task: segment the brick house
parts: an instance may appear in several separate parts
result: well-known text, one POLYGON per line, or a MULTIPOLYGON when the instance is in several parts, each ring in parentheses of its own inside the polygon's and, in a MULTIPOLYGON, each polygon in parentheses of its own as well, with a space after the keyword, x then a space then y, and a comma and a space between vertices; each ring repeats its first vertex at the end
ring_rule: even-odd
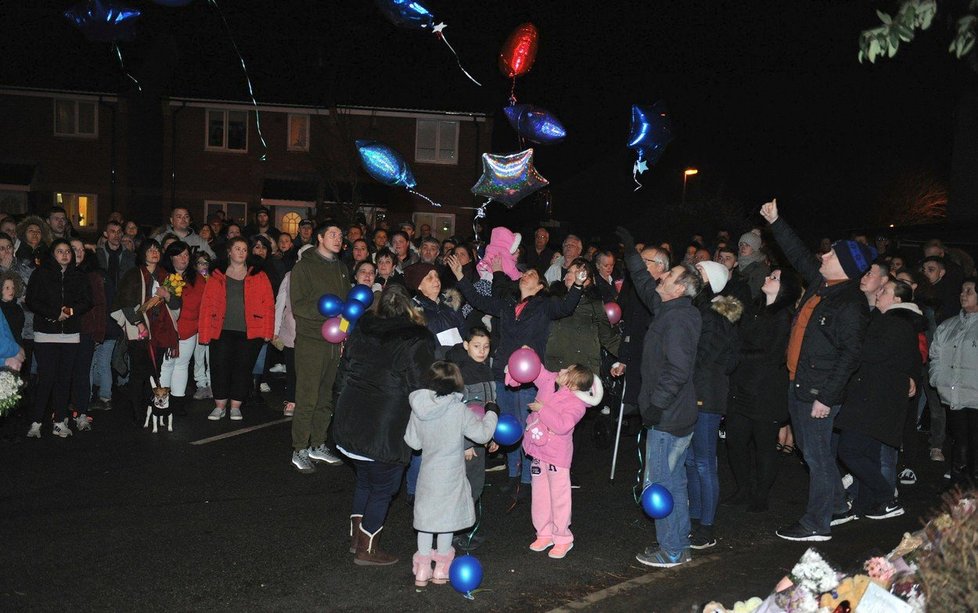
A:
POLYGON ((115 209, 147 226, 162 223, 173 205, 187 206, 197 224, 218 208, 239 220, 249 221, 255 208, 268 205, 279 228, 294 232, 301 218, 328 214, 361 215, 371 224, 382 218, 429 223, 437 237, 469 233, 476 200, 468 190, 481 174, 481 154, 491 146, 492 119, 484 114, 370 107, 324 107, 260 104, 259 117, 266 147, 259 138, 254 107, 244 102, 167 97, 157 103, 109 93, 50 90, 0 87, 0 124, 5 138, 0 143, 0 209, 13 213, 40 212, 56 204, 65 207, 76 228, 97 230, 115 209), (379 139, 402 153, 417 177, 419 191, 445 206, 437 208, 402 188, 388 188, 370 179, 360 167, 354 143, 357 138, 379 139))

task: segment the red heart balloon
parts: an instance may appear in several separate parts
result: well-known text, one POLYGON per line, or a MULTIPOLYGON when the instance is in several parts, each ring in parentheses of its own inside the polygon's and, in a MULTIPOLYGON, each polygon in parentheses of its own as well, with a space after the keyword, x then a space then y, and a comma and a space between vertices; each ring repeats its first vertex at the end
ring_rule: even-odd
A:
POLYGON ((510 79, 528 73, 535 60, 538 44, 538 29, 531 23, 527 22, 518 26, 510 35, 504 44, 499 57, 499 67, 502 73, 510 79))

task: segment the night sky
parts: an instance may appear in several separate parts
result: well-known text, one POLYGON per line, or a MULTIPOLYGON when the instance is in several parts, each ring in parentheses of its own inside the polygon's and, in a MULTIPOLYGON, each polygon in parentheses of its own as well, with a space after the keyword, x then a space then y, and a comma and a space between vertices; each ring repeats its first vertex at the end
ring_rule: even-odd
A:
MULTIPOLYGON (((563 144, 537 148, 537 169, 552 182, 554 215, 577 223, 611 224, 607 211, 614 205, 623 217, 640 216, 681 198, 683 167, 694 166, 701 172, 690 184, 690 201, 724 201, 749 213, 774 194, 787 214, 819 230, 837 230, 878 223, 892 183, 902 176, 918 172, 946 181, 949 173, 954 106, 963 91, 974 83, 975 73, 946 53, 948 36, 940 20, 892 59, 873 65, 857 63, 858 33, 879 23, 873 9, 885 3, 843 2, 719 2, 715 0, 626 2, 425 0, 466 66, 485 86, 476 88, 458 69, 448 49, 430 34, 394 28, 368 0, 222 1, 230 28, 246 59, 259 101, 325 105, 336 103, 485 112, 496 116, 495 153, 517 150, 516 138, 501 114, 511 85, 496 68, 499 49, 512 28, 528 20, 541 30, 536 66, 515 86, 518 100, 547 108, 560 118, 570 134, 563 144), (644 189, 632 193, 632 153, 625 147, 631 103, 649 104, 660 99, 667 101, 676 125, 676 137, 657 166, 643 176, 644 189)), ((204 0, 185 8, 163 8, 146 1, 130 3, 146 13, 134 41, 121 44, 127 63, 144 86, 162 94, 244 100, 247 89, 222 21, 204 0)), ((129 87, 108 45, 89 42, 59 15, 68 2, 5 2, 1 29, 2 84, 118 91, 129 87)))

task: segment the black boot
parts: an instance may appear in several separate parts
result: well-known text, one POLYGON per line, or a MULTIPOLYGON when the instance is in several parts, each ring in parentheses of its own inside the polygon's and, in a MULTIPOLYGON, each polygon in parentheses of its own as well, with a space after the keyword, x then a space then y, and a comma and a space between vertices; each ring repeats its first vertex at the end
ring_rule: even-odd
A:
POLYGON ((172 414, 181 417, 189 415, 186 409, 186 396, 175 396, 171 395, 169 401, 172 414))

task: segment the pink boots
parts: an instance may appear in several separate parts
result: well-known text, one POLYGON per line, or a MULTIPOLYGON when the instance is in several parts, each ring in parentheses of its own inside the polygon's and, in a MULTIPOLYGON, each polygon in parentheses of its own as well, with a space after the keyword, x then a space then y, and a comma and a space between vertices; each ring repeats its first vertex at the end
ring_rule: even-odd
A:
POLYGON ((448 582, 449 578, 449 569, 455 556, 455 551, 453 547, 447 554, 440 554, 434 551, 431 556, 435 563, 432 582, 436 584, 444 584, 448 582))
POLYGON ((413 557, 413 571, 415 575, 415 583, 416 587, 426 587, 433 575, 432 566, 432 555, 423 556, 417 551, 413 557))

